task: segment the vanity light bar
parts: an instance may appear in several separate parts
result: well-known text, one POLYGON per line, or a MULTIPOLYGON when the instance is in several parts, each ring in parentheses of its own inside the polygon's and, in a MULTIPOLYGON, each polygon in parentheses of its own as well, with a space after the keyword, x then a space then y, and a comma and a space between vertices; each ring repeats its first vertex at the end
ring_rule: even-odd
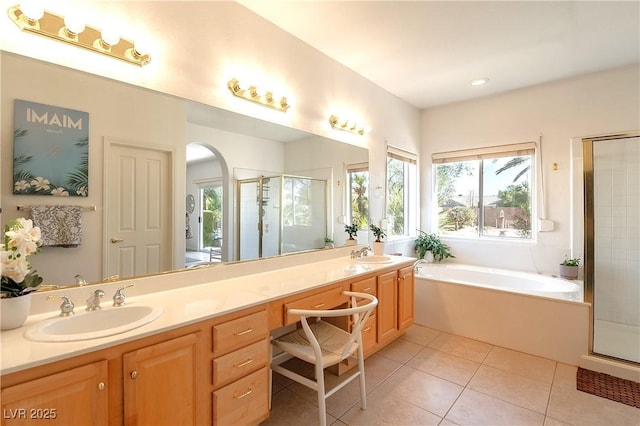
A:
POLYGON ((283 96, 278 100, 273 97, 273 93, 271 91, 267 91, 264 95, 260 95, 256 86, 250 86, 246 89, 242 89, 238 79, 232 78, 228 83, 228 87, 233 95, 279 111, 286 112, 290 106, 287 102, 287 98, 283 96))
POLYGON ((120 38, 110 44, 103 39, 102 32, 98 29, 88 25, 74 32, 67 28, 64 18, 48 11, 44 11, 42 17, 35 19, 30 18, 21 10, 20 6, 17 5, 9 8, 8 13, 9 17, 21 30, 46 37, 118 59, 140 66, 148 64, 151 59, 150 55, 139 52, 132 41, 120 38))
POLYGON ((361 126, 354 122, 347 120, 342 120, 335 115, 330 115, 329 122, 333 128, 346 131, 357 134, 362 135, 366 132, 364 126, 361 126))

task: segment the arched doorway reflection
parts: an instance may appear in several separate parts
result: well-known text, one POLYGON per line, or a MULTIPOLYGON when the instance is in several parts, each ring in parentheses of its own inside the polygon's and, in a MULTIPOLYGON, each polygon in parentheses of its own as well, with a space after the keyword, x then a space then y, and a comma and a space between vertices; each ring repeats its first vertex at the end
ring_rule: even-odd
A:
POLYGON ((225 179, 226 165, 220 155, 211 147, 197 143, 189 143, 186 150, 186 183, 187 205, 185 224, 186 249, 185 256, 185 266, 190 267, 211 262, 219 262, 224 260, 225 226, 225 206, 227 202, 225 198, 225 179))

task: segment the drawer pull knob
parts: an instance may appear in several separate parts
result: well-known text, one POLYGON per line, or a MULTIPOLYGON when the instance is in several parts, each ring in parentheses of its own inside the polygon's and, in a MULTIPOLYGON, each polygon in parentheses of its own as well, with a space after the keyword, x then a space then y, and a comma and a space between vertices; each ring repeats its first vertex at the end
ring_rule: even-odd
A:
POLYGON ((371 290, 371 287, 367 287, 363 289, 363 292, 366 292, 371 290))
POLYGON ((106 387, 104 382, 100 382, 98 385, 98 389, 101 391, 103 391, 105 388, 106 387))
POLYGON ((321 304, 314 305, 313 308, 316 309, 324 306, 326 304, 324 303, 319 303, 321 304))
POLYGON ((240 368, 250 364, 254 361, 252 358, 249 358, 245 361, 240 363, 234 364, 234 367, 240 368))
POLYGON ((241 336, 250 333, 254 331, 254 329, 250 328, 247 329, 241 332, 235 332, 234 335, 237 336, 241 336))
POLYGON ((366 328, 362 330, 362 332, 366 332, 365 333, 370 331, 372 328, 373 327, 370 326, 366 327, 366 328))
POLYGON ((132 370, 134 371, 131 371, 130 375, 131 379, 135 379, 134 380, 137 378, 138 372, 136 370, 132 370))
POLYGON ((245 392, 240 395, 234 395, 233 398, 236 399, 241 399, 251 394, 254 391, 250 388, 248 388, 246 392, 245 392))

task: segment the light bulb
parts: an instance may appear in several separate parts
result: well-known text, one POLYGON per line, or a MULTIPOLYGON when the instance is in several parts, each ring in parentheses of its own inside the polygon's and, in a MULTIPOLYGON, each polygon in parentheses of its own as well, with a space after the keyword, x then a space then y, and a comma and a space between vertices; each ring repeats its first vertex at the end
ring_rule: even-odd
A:
POLYGON ((25 17, 30 21, 37 21, 44 16, 44 9, 41 3, 37 1, 23 1, 20 5, 20 9, 25 17))
POLYGON ((64 17, 64 22, 66 30, 72 35, 76 35, 82 33, 85 28, 85 24, 82 19, 81 19, 76 15, 72 13, 64 17))
POLYGON ((120 35, 118 31, 116 29, 112 28, 106 28, 101 31, 101 38, 104 43, 109 46, 113 46, 119 43, 120 39, 120 35))
POLYGON ((150 49, 149 46, 151 45, 145 40, 137 40, 134 45, 134 49, 137 54, 141 56, 143 56, 149 53, 150 49))

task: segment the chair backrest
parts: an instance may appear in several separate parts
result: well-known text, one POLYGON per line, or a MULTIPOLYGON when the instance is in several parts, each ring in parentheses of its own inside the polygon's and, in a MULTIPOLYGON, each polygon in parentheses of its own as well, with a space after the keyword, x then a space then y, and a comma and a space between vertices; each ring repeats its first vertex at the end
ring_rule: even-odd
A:
POLYGON ((322 357, 319 343, 313 334, 307 322, 307 317, 334 317, 353 316, 352 329, 348 340, 341 355, 341 359, 345 359, 349 354, 351 347, 356 340, 359 340, 362 328, 368 319, 372 311, 377 306, 378 301, 375 296, 365 293, 344 291, 343 295, 350 297, 351 307, 326 310, 294 309, 289 309, 288 313, 294 315, 299 315, 304 330, 316 354, 316 358, 322 357), (368 303, 358 306, 357 299, 366 299, 368 303))

